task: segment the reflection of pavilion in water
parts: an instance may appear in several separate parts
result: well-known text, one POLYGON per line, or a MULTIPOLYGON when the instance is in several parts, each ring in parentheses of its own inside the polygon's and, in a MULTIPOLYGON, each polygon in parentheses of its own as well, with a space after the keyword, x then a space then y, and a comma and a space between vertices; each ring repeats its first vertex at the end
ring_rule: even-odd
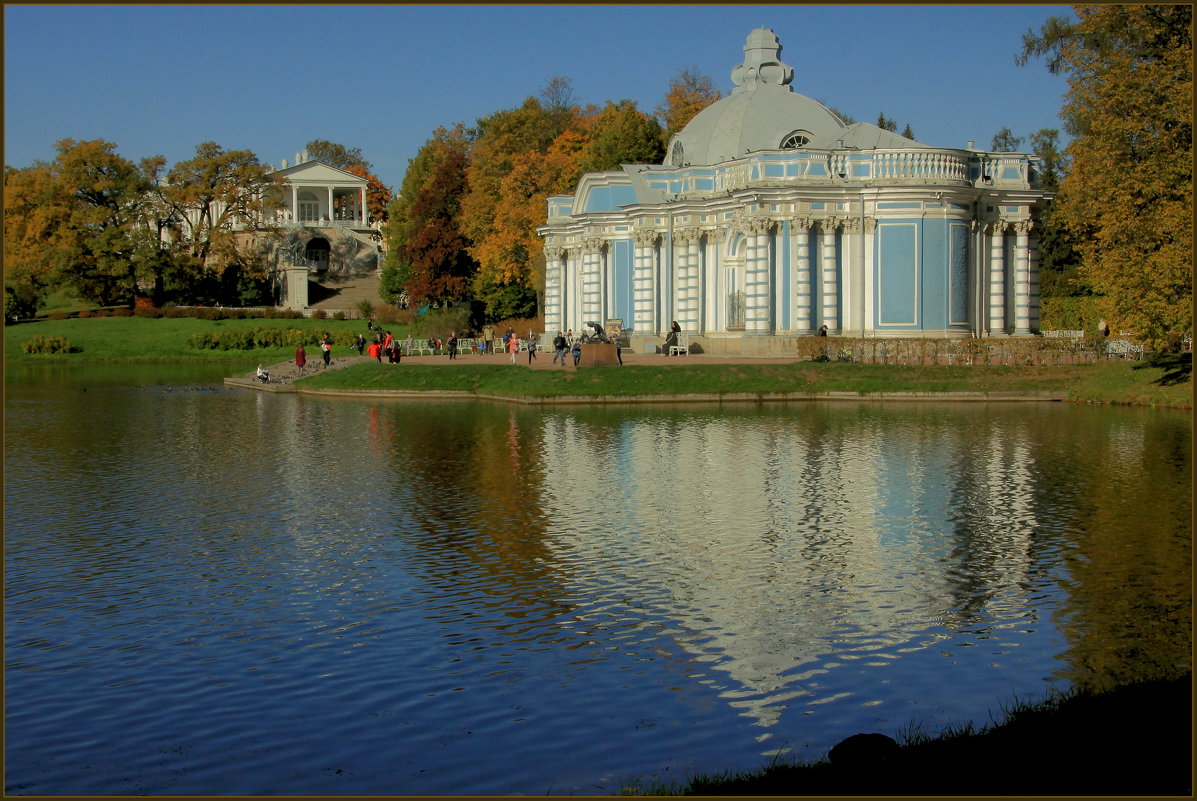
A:
MULTIPOLYGON (((572 416, 554 416, 543 430, 545 474, 555 477, 545 502, 563 516, 552 545, 604 565, 601 584, 582 591, 598 594, 610 587, 669 623, 679 647, 690 653, 688 674, 715 686, 721 697, 763 726, 772 726, 795 699, 814 696, 820 675, 845 662, 880 665, 984 623, 987 602, 1025 580, 1032 524, 1030 446, 1004 423, 985 428, 945 427, 935 435, 887 427, 888 415, 817 415, 806 417, 718 418, 675 425, 664 421, 595 430, 572 416), (611 465, 620 478, 612 483, 575 480, 596 464, 611 465)), ((563 564, 579 558, 562 553, 563 564)))

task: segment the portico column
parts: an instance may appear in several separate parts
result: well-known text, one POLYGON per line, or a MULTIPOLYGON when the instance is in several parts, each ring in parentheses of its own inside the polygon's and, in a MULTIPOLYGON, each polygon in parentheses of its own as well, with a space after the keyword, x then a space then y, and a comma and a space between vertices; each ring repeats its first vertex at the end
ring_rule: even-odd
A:
POLYGON ((692 333, 698 333, 698 298, 697 294, 698 250, 702 233, 697 227, 675 228, 672 241, 678 246, 674 248, 678 255, 676 290, 677 321, 683 330, 692 333))
POLYGON ((360 217, 361 227, 367 227, 369 223, 368 216, 368 198, 367 187, 363 187, 360 191, 360 205, 361 213, 360 217))
POLYGON ((655 309, 654 299, 657 295, 654 279, 653 261, 656 242, 659 238, 659 233, 654 230, 641 229, 634 232, 633 285, 633 309, 632 330, 642 334, 654 333, 660 329, 654 313, 655 309))
POLYGON ((603 291, 602 251, 606 242, 600 238, 588 238, 583 243, 582 285, 581 289, 583 319, 579 321, 579 327, 596 321, 601 324, 603 291))
POLYGON ((563 281, 565 269, 565 248, 558 246, 545 246, 544 251, 546 262, 545 314, 546 332, 551 335, 560 330, 564 330, 563 324, 564 308, 563 281))
POLYGON ((836 258, 836 229, 839 221, 832 216, 818 221, 822 232, 822 260, 821 293, 822 297, 821 312, 822 324, 827 326, 829 333, 839 331, 839 285, 836 258))
POLYGON ((327 208, 328 210, 328 219, 332 220, 334 216, 333 209, 333 188, 331 185, 327 188, 328 202, 327 208))
POLYGON ((989 325, 990 335, 994 336, 1006 333, 1006 297, 1004 255, 1004 234, 1007 224, 1003 218, 991 222, 990 263, 990 284, 989 325))
POLYGON ((1031 334, 1030 305, 1031 300, 1029 258, 1029 234, 1033 224, 1029 219, 1014 223, 1015 243, 1014 265, 1015 269, 1015 335, 1025 336, 1031 334))
POLYGON ((1028 249, 1028 265, 1030 300, 1029 326, 1033 333, 1038 333, 1041 328, 1041 306, 1040 261, 1040 239, 1035 230, 1036 226, 1033 226, 1028 249))
POLYGON ((800 217, 791 220, 791 231, 795 241, 796 253, 794 272, 795 313, 793 327, 796 332, 813 332, 817 326, 813 324, 813 305, 810 250, 810 230, 813 222, 808 218, 800 217))
POLYGON ((763 335, 771 332, 772 326, 769 265, 770 247, 769 235, 773 225, 773 220, 763 217, 749 218, 745 224, 748 232, 745 265, 745 335, 763 335))
POLYGON ((295 184, 291 184, 291 215, 290 219, 297 222, 300 218, 298 206, 298 189, 295 184))

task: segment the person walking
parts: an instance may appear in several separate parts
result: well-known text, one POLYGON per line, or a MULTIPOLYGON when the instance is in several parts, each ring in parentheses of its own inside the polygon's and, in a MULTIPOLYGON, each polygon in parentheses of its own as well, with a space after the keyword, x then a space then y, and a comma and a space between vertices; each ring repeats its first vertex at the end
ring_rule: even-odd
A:
POLYGON ((533 331, 530 330, 528 339, 527 340, 528 362, 530 364, 535 360, 537 347, 538 343, 533 331))
POLYGON ((458 349, 458 340, 455 331, 452 331, 448 340, 448 356, 450 360, 456 360, 458 349))
POLYGON ((332 343, 331 336, 325 331, 321 343, 321 348, 324 368, 330 366, 332 343))
POLYGON ((354 346, 359 354, 359 356, 363 355, 365 346, 365 338, 360 332, 356 337, 354 346))
POLYGON ((566 366, 565 358, 568 345, 563 332, 559 331, 553 341, 554 354, 553 363, 557 364, 559 359, 562 367, 566 366))
POLYGON ((582 350, 582 344, 580 339, 574 341, 572 348, 572 354, 574 366, 577 367, 581 358, 582 350))
POLYGON ((494 331, 493 325, 487 324, 483 330, 483 342, 482 353, 493 353, 494 331))
POLYGON ((301 343, 297 348, 295 355, 295 363, 298 369, 299 376, 302 377, 305 375, 306 357, 306 351, 301 343))
POLYGON ((507 338, 507 349, 510 355, 510 362, 512 365, 516 364, 516 359, 519 347, 519 341, 517 337, 512 335, 507 338))

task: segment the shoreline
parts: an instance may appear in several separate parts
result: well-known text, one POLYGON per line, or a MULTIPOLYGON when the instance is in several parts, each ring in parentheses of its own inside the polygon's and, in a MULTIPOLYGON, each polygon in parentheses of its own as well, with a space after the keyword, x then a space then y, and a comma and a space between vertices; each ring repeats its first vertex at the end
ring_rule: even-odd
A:
MULTIPOLYGON (((293 383, 299 377, 293 362, 288 361, 266 366, 271 378, 270 383, 264 384, 256 380, 256 371, 224 378, 224 385, 252 389, 259 392, 301 394, 318 396, 416 400, 479 400, 529 406, 699 403, 735 403, 848 401, 900 402, 923 401, 952 402, 1068 402, 1070 393, 1052 390, 1018 391, 919 391, 869 392, 837 391, 791 392, 667 393, 598 396, 576 395, 534 396, 500 395, 460 390, 402 390, 306 388, 293 383)), ((682 357, 643 356, 637 360, 628 354, 624 359, 627 366, 653 364, 664 358, 709 364, 769 364, 790 363, 799 360, 780 358, 727 358, 696 356, 682 357)), ((312 375, 371 361, 369 356, 352 356, 333 359, 327 368, 318 361, 305 369, 312 375)), ((549 357, 531 362, 517 361, 516 365, 532 369, 573 370, 578 368, 553 366, 549 357)), ((508 357, 503 354, 480 356, 472 354, 466 359, 457 360, 476 364, 507 363, 508 357)), ((403 363, 426 364, 443 364, 450 361, 446 356, 404 356, 403 363)))

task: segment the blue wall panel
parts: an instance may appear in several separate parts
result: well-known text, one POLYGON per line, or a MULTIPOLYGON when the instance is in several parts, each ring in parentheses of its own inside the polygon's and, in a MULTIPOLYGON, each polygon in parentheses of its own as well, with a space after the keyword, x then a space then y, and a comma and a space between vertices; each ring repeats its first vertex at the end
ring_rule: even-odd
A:
POLYGON ((947 327, 948 299, 948 283, 946 270, 947 260, 947 220, 924 220, 922 225, 921 284, 921 305, 920 328, 927 329, 942 329, 947 327))
POLYGON ((875 301, 879 326, 917 326, 918 232, 918 222, 898 223, 880 223, 877 228, 878 253, 877 268, 877 295, 875 301))
POLYGON ((950 285, 949 294, 949 325, 967 325, 969 321, 968 308, 968 272, 969 250, 969 225, 955 222, 950 224, 950 243, 948 272, 950 285))
POLYGON ((610 317, 623 319, 624 325, 630 327, 633 319, 633 283, 632 279, 634 252, 633 242, 628 240, 620 240, 612 243, 611 257, 612 261, 611 279, 612 283, 612 307, 610 317))

